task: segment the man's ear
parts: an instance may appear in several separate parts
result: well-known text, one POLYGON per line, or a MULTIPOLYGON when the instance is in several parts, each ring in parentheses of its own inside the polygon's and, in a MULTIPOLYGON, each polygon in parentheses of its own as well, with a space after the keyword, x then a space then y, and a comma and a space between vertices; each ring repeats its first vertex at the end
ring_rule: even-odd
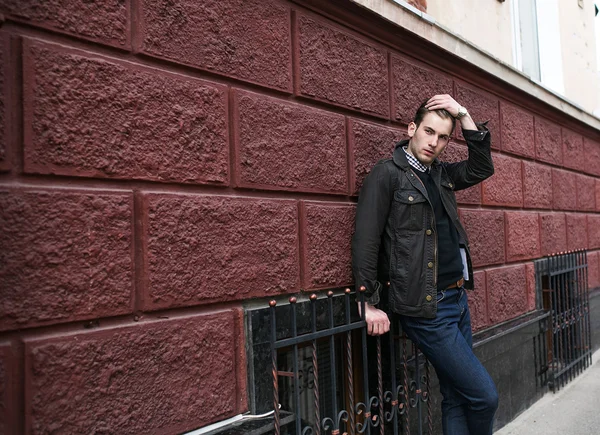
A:
POLYGON ((408 136, 412 138, 414 135, 417 129, 417 125, 413 122, 410 122, 408 125, 408 136))

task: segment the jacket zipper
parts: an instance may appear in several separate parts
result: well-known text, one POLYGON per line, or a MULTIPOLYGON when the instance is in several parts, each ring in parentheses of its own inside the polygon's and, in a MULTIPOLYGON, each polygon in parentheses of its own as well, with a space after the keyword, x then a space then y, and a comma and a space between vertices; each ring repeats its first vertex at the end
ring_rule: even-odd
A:
MULTIPOLYGON (((430 205, 432 212, 432 222, 433 226, 432 231, 435 235, 434 244, 434 287, 437 292, 438 257, 437 233, 437 228, 433 211, 433 207, 428 198, 427 200, 430 205)), ((422 181, 414 171, 411 166, 410 170, 416 178, 422 185, 426 192, 427 191, 426 187, 422 181)))

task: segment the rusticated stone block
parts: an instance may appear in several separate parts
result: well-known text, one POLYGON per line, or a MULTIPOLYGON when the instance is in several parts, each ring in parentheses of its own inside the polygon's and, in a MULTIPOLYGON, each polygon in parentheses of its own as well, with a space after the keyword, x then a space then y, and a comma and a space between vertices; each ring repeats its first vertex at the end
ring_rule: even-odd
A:
POLYGON ((416 112, 420 105, 434 95, 443 94, 453 94, 453 83, 451 78, 438 72, 402 58, 398 56, 392 56, 393 103, 395 119, 407 124, 413 121, 416 112))
POLYGON ((506 256, 508 262, 539 257, 540 249, 540 230, 538 213, 528 212, 505 212, 507 251, 506 256))
POLYGON ((130 434, 153 433, 182 433, 238 413, 236 393, 237 383, 235 350, 241 344, 234 328, 233 310, 215 313, 162 321, 144 322, 132 326, 51 338, 34 339, 26 343, 26 433, 91 433, 96 432, 130 434))
POLYGON ((550 121, 536 116, 534 120, 535 126, 535 143, 536 159, 541 161, 558 165, 562 165, 563 161, 561 134, 561 126, 550 121))
POLYGON ((574 250, 587 249, 588 245, 587 220, 587 214, 575 214, 569 213, 566 214, 567 236, 567 244, 568 250, 574 250))
POLYGON ((588 165, 584 154, 583 143, 583 137, 579 134, 567 129, 563 128, 562 131, 563 157, 563 165, 568 168, 574 169, 580 171, 588 165))
POLYGON ((298 219, 297 203, 291 201, 273 200, 224 196, 148 194, 144 197, 144 213, 146 217, 143 234, 145 245, 144 261, 147 284, 143 305, 148 308, 166 308, 267 296, 296 291, 299 286, 298 219))
POLYGON ((491 323, 496 324, 517 317, 526 312, 528 307, 527 294, 526 268, 525 265, 518 265, 486 270, 487 285, 489 301, 489 314, 491 323))
POLYGON ((132 195, 125 193, 77 192, 42 190, 15 190, 0 192, 0 283, 0 330, 4 330, 123 314, 131 312, 131 296, 133 288, 132 237, 132 195))
POLYGON ((577 209, 581 211, 593 211, 596 209, 595 196, 595 180, 593 177, 587 176, 580 174, 573 174, 576 180, 577 198, 577 209))
POLYGON ((0 343, 0 433, 5 434, 18 433, 17 424, 17 406, 18 400, 14 388, 16 375, 15 371, 16 367, 16 362, 14 352, 9 342, 0 343))
POLYGON ((505 261, 505 234, 504 213, 501 211, 491 211, 460 209, 460 218, 468 234, 470 245, 470 250, 473 266, 476 267, 502 263, 505 261))
POLYGON ((184 0, 166 3, 162 0, 141 0, 140 35, 140 48, 144 53, 210 71, 279 89, 291 91, 291 53, 290 10, 288 5, 278 0, 184 0))
POLYGON ((553 206, 555 210, 577 210, 577 193, 576 174, 572 172, 553 168, 552 171, 553 206))
POLYGON ((110 45, 121 47, 129 47, 130 41, 128 27, 128 19, 130 7, 130 0, 107 0, 99 2, 83 0, 50 0, 46 1, 32 0, 0 0, 0 13, 6 14, 12 19, 27 23, 35 26, 58 31, 110 45))
POLYGON ((387 118, 389 114, 389 90, 387 53, 382 47, 376 46, 354 35, 301 14, 297 19, 298 35, 299 69, 298 73, 299 81, 297 92, 302 95, 387 118))
POLYGON ((396 142, 407 137, 406 132, 402 130, 385 127, 374 124, 351 119, 350 122, 350 130, 352 133, 349 139, 350 145, 350 149, 353 154, 354 168, 352 191, 353 196, 358 194, 365 178, 372 168, 379 160, 392 157, 396 142))
POLYGON ((595 187, 596 209, 598 211, 600 211, 600 179, 596 179, 595 187))
POLYGON ((347 193, 346 137, 344 116, 301 105, 294 104, 248 92, 236 92, 235 101, 237 116, 236 135, 238 176, 240 185, 267 189, 347 193))
POLYGON ((541 251, 541 255, 548 255, 568 250, 567 249, 566 220, 564 213, 540 213, 540 229, 541 251))
POLYGON ((519 159, 503 155, 494 154, 493 159, 495 171, 494 175, 483 182, 482 185, 483 194, 482 195, 483 203, 487 205, 501 205, 511 207, 522 207, 523 203, 522 163, 519 159))
POLYGON ((487 295, 485 271, 479 271, 474 273, 474 290, 467 293, 472 326, 473 332, 484 328, 489 325, 487 307, 487 295))
POLYGON ((503 102, 501 104, 502 132, 502 137, 503 151, 524 156, 533 158, 535 156, 534 127, 533 115, 513 105, 503 102))
POLYGON ((600 256, 599 252, 593 252, 587 254, 588 273, 588 288, 593 289, 600 287, 600 256))
POLYGON ((353 280, 351 261, 351 239, 354 232, 355 206, 347 204, 312 203, 308 202, 303 204, 302 210, 304 227, 301 231, 305 238, 304 243, 304 255, 305 267, 304 287, 312 289, 342 286, 351 284, 353 280))
POLYGON ((82 52, 62 49, 52 45, 29 41, 25 46, 25 170, 29 172, 82 176, 201 183, 227 184, 228 180, 228 145, 226 91, 224 87, 193 79, 186 79, 109 61, 82 52))
POLYGON ((526 263, 527 292, 527 310, 532 311, 536 309, 536 297, 537 299, 536 290, 536 280, 535 267, 533 262, 526 263))
MULTIPOLYGON (((468 148, 469 147, 450 142, 444 151, 440 158, 440 160, 452 163, 459 162, 468 159, 468 148)), ((456 198, 459 204, 481 204, 481 184, 478 184, 469 188, 455 192, 456 198)))
MULTIPOLYGON (((498 99, 480 89, 475 89, 457 82, 456 87, 457 92, 456 97, 457 102, 466 107, 473 119, 477 122, 489 121, 487 125, 492 136, 492 148, 499 149, 501 140, 500 136, 499 105, 498 99)), ((460 128, 458 128, 458 137, 463 138, 460 128)))
POLYGON ((591 140, 584 136, 583 150, 585 164, 581 167, 577 169, 582 171, 596 176, 600 176, 600 142, 591 140))
POLYGON ((600 215, 596 214, 588 214, 587 217, 588 239, 588 249, 600 249, 600 215))
POLYGON ((10 62, 9 58, 7 36, 4 32, 0 32, 0 171, 7 169, 7 151, 6 112, 6 96, 8 89, 5 83, 6 64, 10 62))
POLYGON ((551 167, 537 163, 528 161, 523 161, 523 185, 524 207, 529 208, 541 208, 552 209, 552 204, 553 193, 552 186, 552 171, 551 167))

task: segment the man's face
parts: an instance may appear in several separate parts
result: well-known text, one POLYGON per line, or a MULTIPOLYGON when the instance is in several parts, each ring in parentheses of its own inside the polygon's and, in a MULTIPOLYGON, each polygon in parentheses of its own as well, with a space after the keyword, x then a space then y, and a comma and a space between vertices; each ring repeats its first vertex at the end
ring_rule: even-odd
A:
POLYGON ((426 113, 418 128, 413 121, 408 125, 408 134, 410 138, 407 150, 422 163, 427 166, 431 165, 434 160, 443 152, 449 141, 453 125, 453 120, 441 117, 434 112, 426 113))

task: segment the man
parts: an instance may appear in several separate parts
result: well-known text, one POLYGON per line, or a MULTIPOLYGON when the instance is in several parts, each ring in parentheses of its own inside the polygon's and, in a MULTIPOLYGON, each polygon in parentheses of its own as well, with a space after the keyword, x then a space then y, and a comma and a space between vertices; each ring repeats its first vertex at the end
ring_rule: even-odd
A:
POLYGON ((492 175, 494 171, 491 156, 490 133, 484 125, 476 125, 466 109, 448 95, 436 95, 422 104, 408 128, 409 139, 399 142, 392 157, 377 163, 365 180, 358 201, 355 232, 352 243, 353 267, 357 288, 364 287, 366 296, 365 317, 369 335, 385 334, 390 328, 389 315, 398 316, 404 331, 427 357, 437 371, 442 395, 442 427, 445 435, 491 435, 499 397, 492 379, 473 353, 470 317, 465 288, 473 289, 473 277, 467 235, 459 220, 454 191, 471 187, 492 175), (456 163, 443 163, 437 159, 448 144, 457 118, 460 123, 469 153, 468 160, 456 163))

